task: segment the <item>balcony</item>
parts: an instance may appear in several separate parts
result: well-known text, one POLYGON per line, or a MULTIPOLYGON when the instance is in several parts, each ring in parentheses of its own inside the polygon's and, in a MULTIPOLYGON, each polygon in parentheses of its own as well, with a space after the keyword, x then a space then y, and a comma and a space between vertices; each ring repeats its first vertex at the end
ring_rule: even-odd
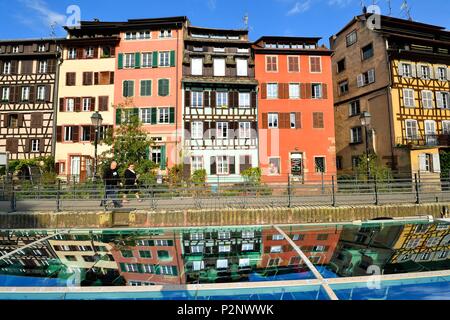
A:
POLYGON ((450 134, 431 134, 427 135, 418 135, 411 137, 397 137, 396 142, 397 145, 412 147, 430 147, 437 146, 444 147, 450 146, 450 134))

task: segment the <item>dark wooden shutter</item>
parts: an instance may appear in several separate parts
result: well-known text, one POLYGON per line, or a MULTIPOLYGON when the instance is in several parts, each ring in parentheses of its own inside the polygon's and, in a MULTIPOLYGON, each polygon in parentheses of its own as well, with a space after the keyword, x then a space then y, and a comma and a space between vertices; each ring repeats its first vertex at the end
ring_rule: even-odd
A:
POLYGON ((261 91, 261 99, 267 99, 267 83, 262 83, 260 87, 261 91))
POLYGON ((78 142, 80 141, 80 137, 79 132, 80 134, 79 130, 80 131, 78 126, 73 126, 72 129, 72 137, 73 137, 72 141, 74 142, 78 142))
POLYGON ((9 126, 8 120, 9 116, 8 114, 3 114, 3 127, 6 128, 9 126))
POLYGON ((57 126, 56 131, 56 138, 57 142, 62 142, 62 137, 63 135, 62 130, 63 132, 63 127, 61 126, 57 126))
POLYGON ((50 73, 51 74, 56 72, 56 60, 52 59, 49 59, 47 63, 48 63, 47 73, 50 73))
POLYGON ((20 128, 24 126, 24 115, 25 114, 21 113, 19 114, 18 115, 18 127, 20 128))
POLYGON ((30 86, 29 101, 30 103, 34 103, 35 101, 35 86, 30 86))
MULTIPOLYGON (((99 83, 99 74, 100 73, 96 72, 94 74, 94 85, 98 85, 99 83)), ((92 77, 92 74, 91 75, 92 77)))
POLYGON ((45 100, 46 102, 50 102, 52 101, 51 96, 51 86, 49 85, 45 85, 45 100))
POLYGON ((322 98, 324 99, 328 99, 328 93, 327 84, 323 83, 325 84, 322 84, 322 98))
POLYGON ((41 128, 43 125, 43 113, 32 113, 31 116, 31 128, 41 128))
POLYGON ((75 98, 75 107, 74 105, 75 112, 81 112, 81 99, 82 98, 79 97, 75 98))
POLYGON ((256 108, 257 106, 257 93, 253 91, 252 93, 251 91, 251 108, 256 108))
POLYGON ((295 113, 296 117, 296 128, 299 129, 301 128, 301 114, 302 113, 299 112, 295 113))
POLYGON ((264 129, 268 129, 268 113, 263 113, 262 116, 262 125, 263 123, 262 128, 264 129))
POLYGON ((18 74, 18 61, 16 60, 12 60, 11 63, 11 73, 14 74, 18 74))
POLYGON ((191 123, 189 122, 185 122, 184 127, 184 129, 188 132, 188 136, 191 136, 191 123))
POLYGON ((89 126, 90 134, 90 141, 93 142, 95 141, 95 136, 96 132, 95 131, 95 127, 93 126, 89 126))
POLYGON ((307 99, 307 84, 305 83, 301 83, 300 86, 300 95, 301 99, 307 99))
POLYGON ((169 108, 169 122, 172 124, 176 123, 175 122, 175 108, 169 108))
POLYGON ((45 148, 45 140, 44 138, 40 138, 39 141, 39 152, 42 153, 44 152, 45 148))
POLYGON ((314 113, 313 114, 313 128, 324 128, 324 122, 323 113, 321 112, 316 112, 314 113))
POLYGON ((203 94, 204 103, 204 107, 210 107, 210 92, 208 91, 204 91, 203 94))
POLYGON ((228 102, 229 108, 234 108, 235 105, 234 100, 234 91, 229 91, 228 94, 228 102))
POLYGON ((306 86, 306 97, 304 98, 308 99, 312 99, 312 85, 311 83, 307 83, 306 86))
POLYGON ((55 164, 55 171, 58 175, 60 172, 60 164, 61 163, 57 162, 55 164))
POLYGON ((185 91, 185 107, 190 107, 191 105, 191 91, 185 91))
POLYGON ((31 139, 27 138, 29 139, 25 139, 24 152, 29 153, 31 149, 31 139))
POLYGON ((279 99, 288 99, 289 97, 289 87, 287 83, 280 83, 279 86, 279 99))
POLYGON ((35 42, 32 46, 32 50, 33 52, 37 52, 38 50, 38 44, 36 43, 35 42))
POLYGON ((84 48, 78 48, 76 49, 77 53, 77 59, 83 59, 84 57, 84 48))
POLYGON ((110 72, 109 75, 109 84, 114 84, 114 80, 115 74, 114 72, 110 72))
POLYGON ((210 173, 211 175, 215 175, 217 174, 216 161, 216 157, 210 157, 210 173))
POLYGON ((100 96, 99 99, 99 111, 108 111, 109 96, 100 96))
POLYGON ((257 138, 258 130, 258 123, 256 121, 251 123, 251 137, 252 139, 256 139, 257 138))
POLYGON ((94 57, 92 58, 97 59, 98 58, 99 50, 100 49, 96 46, 95 48, 94 46, 94 57))
POLYGON ((91 97, 90 100, 91 100, 90 103, 91 103, 90 106, 90 110, 91 112, 95 111, 96 98, 95 97, 91 97))
POLYGON ((64 112, 65 110, 65 100, 64 98, 60 98, 59 101, 59 110, 60 112, 64 112))
POLYGON ((236 168, 235 157, 233 156, 231 156, 227 159, 229 159, 229 174, 236 174, 236 168))
POLYGON ((212 108, 216 108, 216 92, 214 89, 212 92, 211 90, 210 96, 211 106, 212 108))

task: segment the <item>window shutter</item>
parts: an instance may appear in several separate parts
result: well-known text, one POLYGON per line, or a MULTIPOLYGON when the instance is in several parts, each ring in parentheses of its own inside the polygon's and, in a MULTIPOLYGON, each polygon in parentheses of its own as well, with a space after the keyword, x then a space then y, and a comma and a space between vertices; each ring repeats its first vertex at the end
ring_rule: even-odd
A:
POLYGON ((73 138, 72 141, 75 142, 79 142, 80 139, 79 132, 80 131, 78 126, 73 126, 72 129, 73 138))
POLYGON ((84 59, 84 48, 77 48, 77 59, 84 59))
POLYGON ((8 119, 9 115, 7 114, 3 114, 3 126, 4 128, 8 128, 9 124, 8 123, 8 119))
POLYGON ((98 47, 94 47, 94 53, 93 58, 96 59, 98 58, 99 48, 98 47))
MULTIPOLYGON (((45 85, 45 100, 46 102, 50 102, 52 101, 51 96, 51 86, 49 85, 45 85)), ((19 94, 18 89, 20 88, 17 88, 17 94, 19 94)))
POLYGON ((421 172, 425 172, 427 171, 426 168, 426 154, 420 154, 419 157, 419 169, 421 172))
POLYGON ((170 123, 173 124, 175 123, 175 108, 169 108, 170 118, 169 116, 170 120, 170 123))
MULTIPOLYGON (((100 73, 96 72, 94 74, 94 85, 98 85, 99 83, 99 74, 100 73)), ((92 72, 89 77, 90 77, 90 85, 92 85, 92 72)), ((104 84, 103 82, 102 84, 104 84)))
POLYGON ((123 97, 127 97, 129 96, 128 93, 128 81, 124 81, 123 84, 123 97))
POLYGON ((308 99, 312 99, 312 84, 308 83, 307 85, 306 83, 306 94, 305 98, 308 99))
POLYGON ((191 91, 186 91, 184 92, 185 96, 185 107, 190 107, 191 105, 191 91))
POLYGON ((59 110, 60 112, 64 112, 65 110, 65 100, 64 98, 60 98, 59 101, 59 110))
POLYGON ((258 123, 256 122, 252 122, 251 125, 251 137, 252 139, 256 139, 257 138, 258 130, 258 123))
POLYGON ((24 114, 22 113, 21 112, 18 116, 18 127, 23 127, 24 125, 24 114))
POLYGON ((364 81, 364 76, 363 74, 359 74, 357 77, 357 87, 363 87, 364 85, 365 79, 364 81))
POLYGON ((152 66, 153 68, 157 68, 158 66, 158 51, 156 51, 152 53, 152 66))
POLYGON ((120 125, 121 124, 122 116, 122 109, 117 109, 116 112, 116 125, 120 125))
POLYGON ((444 104, 444 95, 440 92, 436 92, 436 97, 437 107, 439 108, 443 108, 444 104))
POLYGON ((167 145, 162 145, 164 146, 161 146, 161 162, 160 164, 161 170, 166 170, 167 164, 166 146, 167 145))
POLYGON ((204 103, 204 107, 210 107, 210 92, 208 91, 204 91, 203 94, 204 103))
POLYGON ((235 158, 236 157, 232 156, 228 158, 229 162, 229 174, 236 174, 236 171, 235 158))
POLYGON ((251 91, 251 107, 253 108, 257 108, 257 93, 253 91, 252 93, 251 91))
POLYGON ((58 175, 60 172, 60 162, 56 162, 55 165, 55 171, 58 175))
POLYGON ((175 51, 171 51, 170 54, 170 65, 171 67, 175 67, 176 65, 176 60, 175 51))
POLYGON ((191 176, 191 168, 190 157, 184 157, 183 168, 183 176, 185 180, 189 180, 191 176))
POLYGON ((91 103, 90 107, 90 111, 95 111, 96 98, 95 97, 91 97, 90 100, 91 100, 90 103, 91 103))
POLYGON ((185 122, 184 125, 184 130, 188 132, 188 137, 192 136, 191 135, 191 123, 189 122, 185 122))
POLYGON ((123 69, 123 53, 119 53, 118 56, 118 69, 123 69))
POLYGON ((210 105, 212 108, 216 108, 216 101, 217 93, 214 89, 212 92, 211 90, 210 97, 210 103, 211 101, 210 105))
POLYGON ((75 98, 75 107, 74 105, 75 112, 81 112, 81 99, 82 98, 79 97, 75 98))
POLYGON ((398 75, 402 77, 403 77, 403 65, 401 62, 398 67, 398 75))
POLYGON ((58 126, 56 132, 56 138, 57 142, 62 142, 62 132, 63 128, 62 126, 58 126))
POLYGON ((31 116, 31 127, 34 128, 41 128, 43 125, 43 113, 32 113, 31 116))
POLYGON ((110 78, 109 80, 109 84, 114 84, 114 78, 115 74, 114 72, 110 72, 109 74, 110 78))
POLYGON ((327 84, 323 83, 322 86, 322 99, 328 99, 327 84))
POLYGON ((229 108, 234 108, 235 106, 234 97, 234 93, 233 91, 229 91, 228 94, 228 104, 229 108))
POLYGON ((11 63, 11 73, 14 74, 18 74, 18 61, 16 60, 12 60, 11 63))
POLYGON ((93 142, 95 141, 95 137, 96 131, 94 126, 90 126, 89 128, 90 134, 90 141, 93 142))
POLYGON ((136 52, 135 55, 135 66, 133 66, 137 69, 139 69, 141 66, 141 54, 138 52, 136 52))
POLYGON ((210 157, 210 173, 211 175, 215 175, 217 174, 216 161, 216 157, 210 157))
POLYGON ((103 96, 99 97, 99 111, 108 111, 109 97, 107 96, 103 96))
POLYGON ((48 68, 47 73, 55 73, 56 71, 56 60, 52 59, 49 59, 48 62, 48 68))
POLYGON ((433 154, 433 172, 438 173, 442 172, 441 171, 440 159, 440 155, 438 154, 433 154))
MULTIPOLYGON (((413 63, 411 66, 412 70, 412 77, 415 78, 417 77, 417 69, 418 65, 413 63)), ((370 71, 369 72, 370 74, 370 71)), ((370 79, 370 76, 369 77, 370 79)))
POLYGON ((45 148, 45 140, 46 139, 43 138, 39 139, 39 152, 42 153, 44 152, 45 148))
POLYGON ((295 113, 296 117, 296 129, 300 129, 301 127, 301 114, 302 113, 299 112, 295 113))
POLYGON ((157 124, 157 108, 152 108, 151 111, 151 124, 157 124))
POLYGON ((262 83, 260 89, 261 87, 261 99, 267 99, 267 83, 262 83))
POLYGON ((31 150, 31 139, 26 139, 25 142, 24 148, 24 152, 29 153, 31 150))
POLYGON ((268 113, 263 113, 262 116, 263 129, 268 129, 268 113))

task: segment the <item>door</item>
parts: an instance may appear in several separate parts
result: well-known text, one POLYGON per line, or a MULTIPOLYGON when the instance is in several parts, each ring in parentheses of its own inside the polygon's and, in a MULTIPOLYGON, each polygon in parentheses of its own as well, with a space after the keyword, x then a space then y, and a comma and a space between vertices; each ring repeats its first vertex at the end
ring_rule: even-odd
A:
POLYGON ((432 120, 426 120, 425 123, 425 136, 426 144, 429 145, 437 145, 436 125, 436 122, 432 120))
POLYGON ((301 153, 291 153, 291 174, 295 176, 302 176, 303 174, 303 154, 301 153))
POLYGON ((78 182, 80 177, 81 167, 81 157, 79 156, 72 156, 71 159, 71 168, 70 166, 71 178, 72 178, 74 182, 78 182))

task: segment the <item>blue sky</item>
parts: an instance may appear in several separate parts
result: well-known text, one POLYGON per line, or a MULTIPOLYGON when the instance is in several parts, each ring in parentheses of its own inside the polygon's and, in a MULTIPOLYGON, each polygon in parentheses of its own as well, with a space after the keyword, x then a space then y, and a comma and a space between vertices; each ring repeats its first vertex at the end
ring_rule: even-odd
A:
MULTIPOLYGON (((368 5, 372 4, 373 0, 189 0, 129 0, 125 1, 109 0, 2 0, 0 4, 0 39, 40 37, 48 37, 51 32, 50 24, 56 20, 61 25, 65 23, 67 6, 76 5, 80 7, 82 20, 90 20, 97 18, 103 21, 120 21, 132 18, 146 18, 185 15, 189 17, 194 25, 219 28, 244 28, 243 17, 249 14, 249 26, 251 41, 263 35, 302 36, 318 36, 324 38, 324 43, 328 45, 328 38, 339 30, 354 16, 361 13, 361 1, 368 5)), ((412 18, 417 21, 440 25, 450 30, 450 0, 408 0, 412 18)), ((392 16, 399 17, 406 17, 400 8, 404 0, 391 0, 392 16)), ((383 14, 389 14, 387 0, 374 0, 380 5, 383 14)), ((60 26, 56 28, 57 36, 63 36, 64 32, 60 26)))

